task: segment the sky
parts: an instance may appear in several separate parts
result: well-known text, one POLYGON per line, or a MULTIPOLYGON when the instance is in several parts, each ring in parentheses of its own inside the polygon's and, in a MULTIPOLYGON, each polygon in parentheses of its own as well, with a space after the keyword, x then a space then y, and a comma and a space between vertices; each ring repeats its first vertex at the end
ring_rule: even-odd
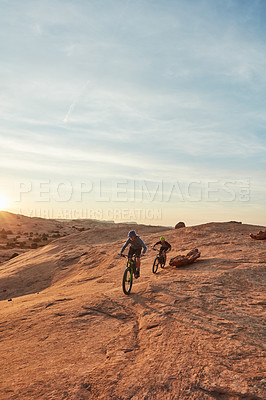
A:
POLYGON ((190 225, 216 221, 236 220, 245 223, 266 225, 265 182, 266 156, 266 114, 265 110, 266 90, 266 0, 121 0, 0 0, 0 209, 31 216, 50 218, 91 218, 172 226, 181 220, 190 225))

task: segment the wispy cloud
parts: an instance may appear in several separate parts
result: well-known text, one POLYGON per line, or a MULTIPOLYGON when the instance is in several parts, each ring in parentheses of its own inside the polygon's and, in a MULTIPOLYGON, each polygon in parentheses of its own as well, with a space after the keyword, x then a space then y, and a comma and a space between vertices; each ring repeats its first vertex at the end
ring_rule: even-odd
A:
POLYGON ((79 100, 89 84, 90 81, 88 80, 83 87, 76 98, 75 99, 70 106, 66 115, 63 121, 65 122, 63 123, 67 123, 69 119, 71 114, 78 103, 79 100))
POLYGON ((0 104, 1 130, 1 166, 15 178, 14 159, 26 176, 61 174, 79 176, 86 172, 93 176, 124 177, 131 179, 175 179, 182 176, 186 179, 245 175, 249 173, 257 178, 256 188, 265 184, 259 170, 264 166, 266 153, 264 104, 265 100, 266 53, 265 41, 264 8, 263 2, 222 1, 162 1, 152 2, 148 0, 130 1, 111 0, 107 2, 97 1, 42 1, 24 0, 14 8, 10 2, 1 2, 1 17, 2 34, 0 38, 1 57, 0 104))

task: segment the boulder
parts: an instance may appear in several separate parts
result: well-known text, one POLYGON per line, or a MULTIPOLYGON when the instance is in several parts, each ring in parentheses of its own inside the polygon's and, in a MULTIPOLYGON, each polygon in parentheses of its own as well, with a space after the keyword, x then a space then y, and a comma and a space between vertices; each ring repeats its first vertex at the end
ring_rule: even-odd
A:
POLYGON ((172 266, 180 267, 181 266, 193 263, 195 261, 200 257, 200 253, 198 249, 193 249, 185 255, 178 255, 170 260, 169 265, 172 266))
POLYGON ((249 235, 252 239, 261 240, 266 240, 266 230, 264 231, 260 231, 256 234, 249 233, 251 234, 249 235))
POLYGON ((185 227, 185 223, 183 222, 179 222, 175 225, 175 229, 177 229, 185 227))

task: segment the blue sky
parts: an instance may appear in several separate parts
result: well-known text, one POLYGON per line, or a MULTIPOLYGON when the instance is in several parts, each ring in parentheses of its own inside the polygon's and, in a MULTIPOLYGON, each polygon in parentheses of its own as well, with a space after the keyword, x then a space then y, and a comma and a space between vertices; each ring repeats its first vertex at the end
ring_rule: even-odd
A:
POLYGON ((90 217, 95 209, 99 218, 172 225, 182 219, 189 225, 211 221, 240 220, 247 223, 266 224, 265 189, 265 166, 266 140, 265 127, 266 49, 265 32, 266 2, 254 0, 171 0, 128 0, 30 1, 0 0, 0 104, 1 138, 0 157, 0 194, 8 199, 7 210, 31 215, 50 216, 85 216, 88 209, 90 217))

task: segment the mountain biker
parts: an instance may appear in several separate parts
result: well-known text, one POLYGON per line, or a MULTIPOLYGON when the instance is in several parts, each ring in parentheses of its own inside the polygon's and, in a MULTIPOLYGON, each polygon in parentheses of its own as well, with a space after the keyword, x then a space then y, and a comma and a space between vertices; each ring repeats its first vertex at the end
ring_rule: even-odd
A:
POLYGON ((128 239, 122 248, 120 254, 122 255, 125 249, 129 244, 130 246, 128 253, 128 257, 131 258, 135 255, 136 255, 136 267, 135 278, 138 278, 140 275, 140 261, 141 251, 143 247, 143 250, 142 255, 146 254, 147 248, 145 244, 142 240, 136 233, 133 229, 128 234, 128 239))
POLYGON ((152 248, 155 250, 155 246, 159 245, 160 243, 161 247, 159 251, 159 255, 162 255, 164 262, 163 262, 165 265, 166 261, 166 253, 170 251, 171 249, 171 244, 166 241, 164 236, 162 236, 158 242, 154 244, 152 248))

